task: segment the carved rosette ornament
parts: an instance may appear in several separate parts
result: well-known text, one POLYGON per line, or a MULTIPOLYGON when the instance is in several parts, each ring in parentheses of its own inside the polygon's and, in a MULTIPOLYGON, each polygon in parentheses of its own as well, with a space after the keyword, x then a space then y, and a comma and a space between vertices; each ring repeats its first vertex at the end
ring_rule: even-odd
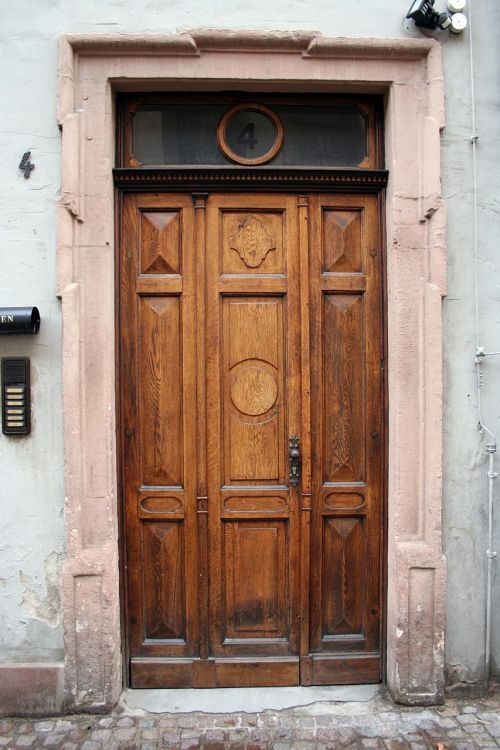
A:
POLYGON ((249 268, 257 268, 265 258, 268 252, 276 248, 276 239, 270 235, 259 220, 253 217, 246 217, 238 226, 238 230, 233 236, 229 238, 229 244, 230 248, 236 250, 243 261, 249 268))

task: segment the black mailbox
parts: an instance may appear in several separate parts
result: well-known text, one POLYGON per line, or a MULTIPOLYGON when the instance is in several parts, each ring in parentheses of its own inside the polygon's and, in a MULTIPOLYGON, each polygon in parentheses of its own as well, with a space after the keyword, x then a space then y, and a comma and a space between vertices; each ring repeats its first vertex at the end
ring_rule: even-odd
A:
POLYGON ((20 307, 10 308, 0 307, 0 334, 38 334, 40 326, 40 315, 37 307, 20 307))

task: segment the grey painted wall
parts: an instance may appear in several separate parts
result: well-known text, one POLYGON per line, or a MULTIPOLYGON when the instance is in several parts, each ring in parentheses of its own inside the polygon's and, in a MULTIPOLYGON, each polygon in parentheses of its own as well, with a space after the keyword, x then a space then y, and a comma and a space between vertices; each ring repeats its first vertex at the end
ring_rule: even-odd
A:
MULTIPOLYGON (((0 100, 4 103, 0 126, 0 305, 38 304, 43 317, 40 336, 0 340, 0 356, 28 355, 32 358, 34 426, 32 436, 26 439, 0 438, 0 495, 2 526, 0 541, 0 661, 60 660, 62 653, 58 576, 63 554, 63 459, 60 374, 60 308, 55 293, 55 203, 59 191, 60 141, 55 116, 57 37, 63 32, 178 31, 188 27, 211 26, 221 18, 224 27, 276 29, 314 29, 333 36, 419 37, 420 33, 403 21, 409 2, 382 3, 378 0, 285 0, 245 2, 166 0, 27 0, 23 3, 5 2, 0 9, 0 100), (17 167, 25 150, 31 150, 36 169, 27 181, 17 167)), ((445 303, 445 444, 444 499, 445 547, 449 563, 447 659, 451 682, 476 682, 483 677, 485 610, 487 472, 485 440, 476 429, 478 415, 474 358, 476 345, 470 79, 469 70, 469 32, 458 38, 442 32, 446 98, 446 129, 443 136, 443 193, 448 203, 449 296, 445 303)), ((500 181, 499 168, 500 60, 496 35, 500 14, 496 0, 468 0, 473 19, 477 128, 478 272, 480 343, 488 351, 500 351, 500 315, 498 254, 500 181)), ((484 365, 483 420, 500 435, 500 357, 490 357, 484 365)), ((496 575, 493 606, 493 658, 497 675, 500 669, 500 577, 496 575)), ((497 519, 499 489, 494 487, 497 519)), ((500 550, 498 519, 495 546, 500 550)))
MULTIPOLYGON (((445 368, 444 489, 445 550, 448 558, 449 591, 448 598, 447 660, 451 682, 481 680, 484 651, 488 470, 486 448, 492 437, 475 429, 479 418, 475 364, 476 334, 473 189, 472 124, 469 54, 469 33, 456 40, 450 38, 444 48, 446 107, 446 128, 443 140, 443 193, 448 205, 448 296, 445 302, 444 355, 445 368)), ((499 115, 500 61, 495 24, 500 21, 500 7, 492 0, 480 2, 472 0, 473 55, 477 143, 477 269, 479 344, 489 352, 500 351, 500 272, 498 247, 500 235, 500 177, 496 167, 500 162, 499 115)), ((500 357, 487 357, 482 367, 484 384, 481 390, 482 420, 500 438, 500 357)), ((500 578, 497 572, 494 582, 492 609, 492 664, 498 676, 500 668, 500 578)), ((494 549, 500 550, 500 488, 495 480, 496 535, 494 549)))

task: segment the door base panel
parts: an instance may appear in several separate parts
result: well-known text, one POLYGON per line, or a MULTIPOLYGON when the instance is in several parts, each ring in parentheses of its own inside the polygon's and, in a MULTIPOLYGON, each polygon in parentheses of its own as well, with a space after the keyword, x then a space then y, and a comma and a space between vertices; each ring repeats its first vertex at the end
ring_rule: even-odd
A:
POLYGON ((381 660, 380 653, 359 654, 361 655, 351 654, 321 655, 309 657, 311 661, 311 685, 355 684, 378 683, 381 678, 381 660))
POLYGON ((341 654, 328 656, 322 655, 303 657, 254 659, 207 659, 131 658, 131 688, 199 688, 222 687, 269 687, 307 685, 364 684, 380 682, 380 653, 369 654, 351 655, 341 654))
POLYGON ((222 687, 270 687, 299 685, 299 657, 290 658, 242 659, 213 659, 203 660, 191 659, 131 658, 131 688, 199 688, 222 687))

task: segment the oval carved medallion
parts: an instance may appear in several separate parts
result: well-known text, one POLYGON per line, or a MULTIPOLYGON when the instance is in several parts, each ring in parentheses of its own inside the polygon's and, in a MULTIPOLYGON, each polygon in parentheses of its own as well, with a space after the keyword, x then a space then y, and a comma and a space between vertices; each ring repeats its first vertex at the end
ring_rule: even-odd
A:
POLYGON ((251 416, 257 416, 265 413, 273 406, 276 401, 278 393, 278 387, 275 379, 270 373, 263 369, 255 366, 252 366, 239 371, 233 378, 231 385, 231 399, 235 407, 242 413, 251 416))
POLYGON ((143 511, 153 513, 176 513, 182 509, 182 503, 180 499, 174 497, 156 496, 150 496, 144 497, 140 500, 140 507, 143 511))

